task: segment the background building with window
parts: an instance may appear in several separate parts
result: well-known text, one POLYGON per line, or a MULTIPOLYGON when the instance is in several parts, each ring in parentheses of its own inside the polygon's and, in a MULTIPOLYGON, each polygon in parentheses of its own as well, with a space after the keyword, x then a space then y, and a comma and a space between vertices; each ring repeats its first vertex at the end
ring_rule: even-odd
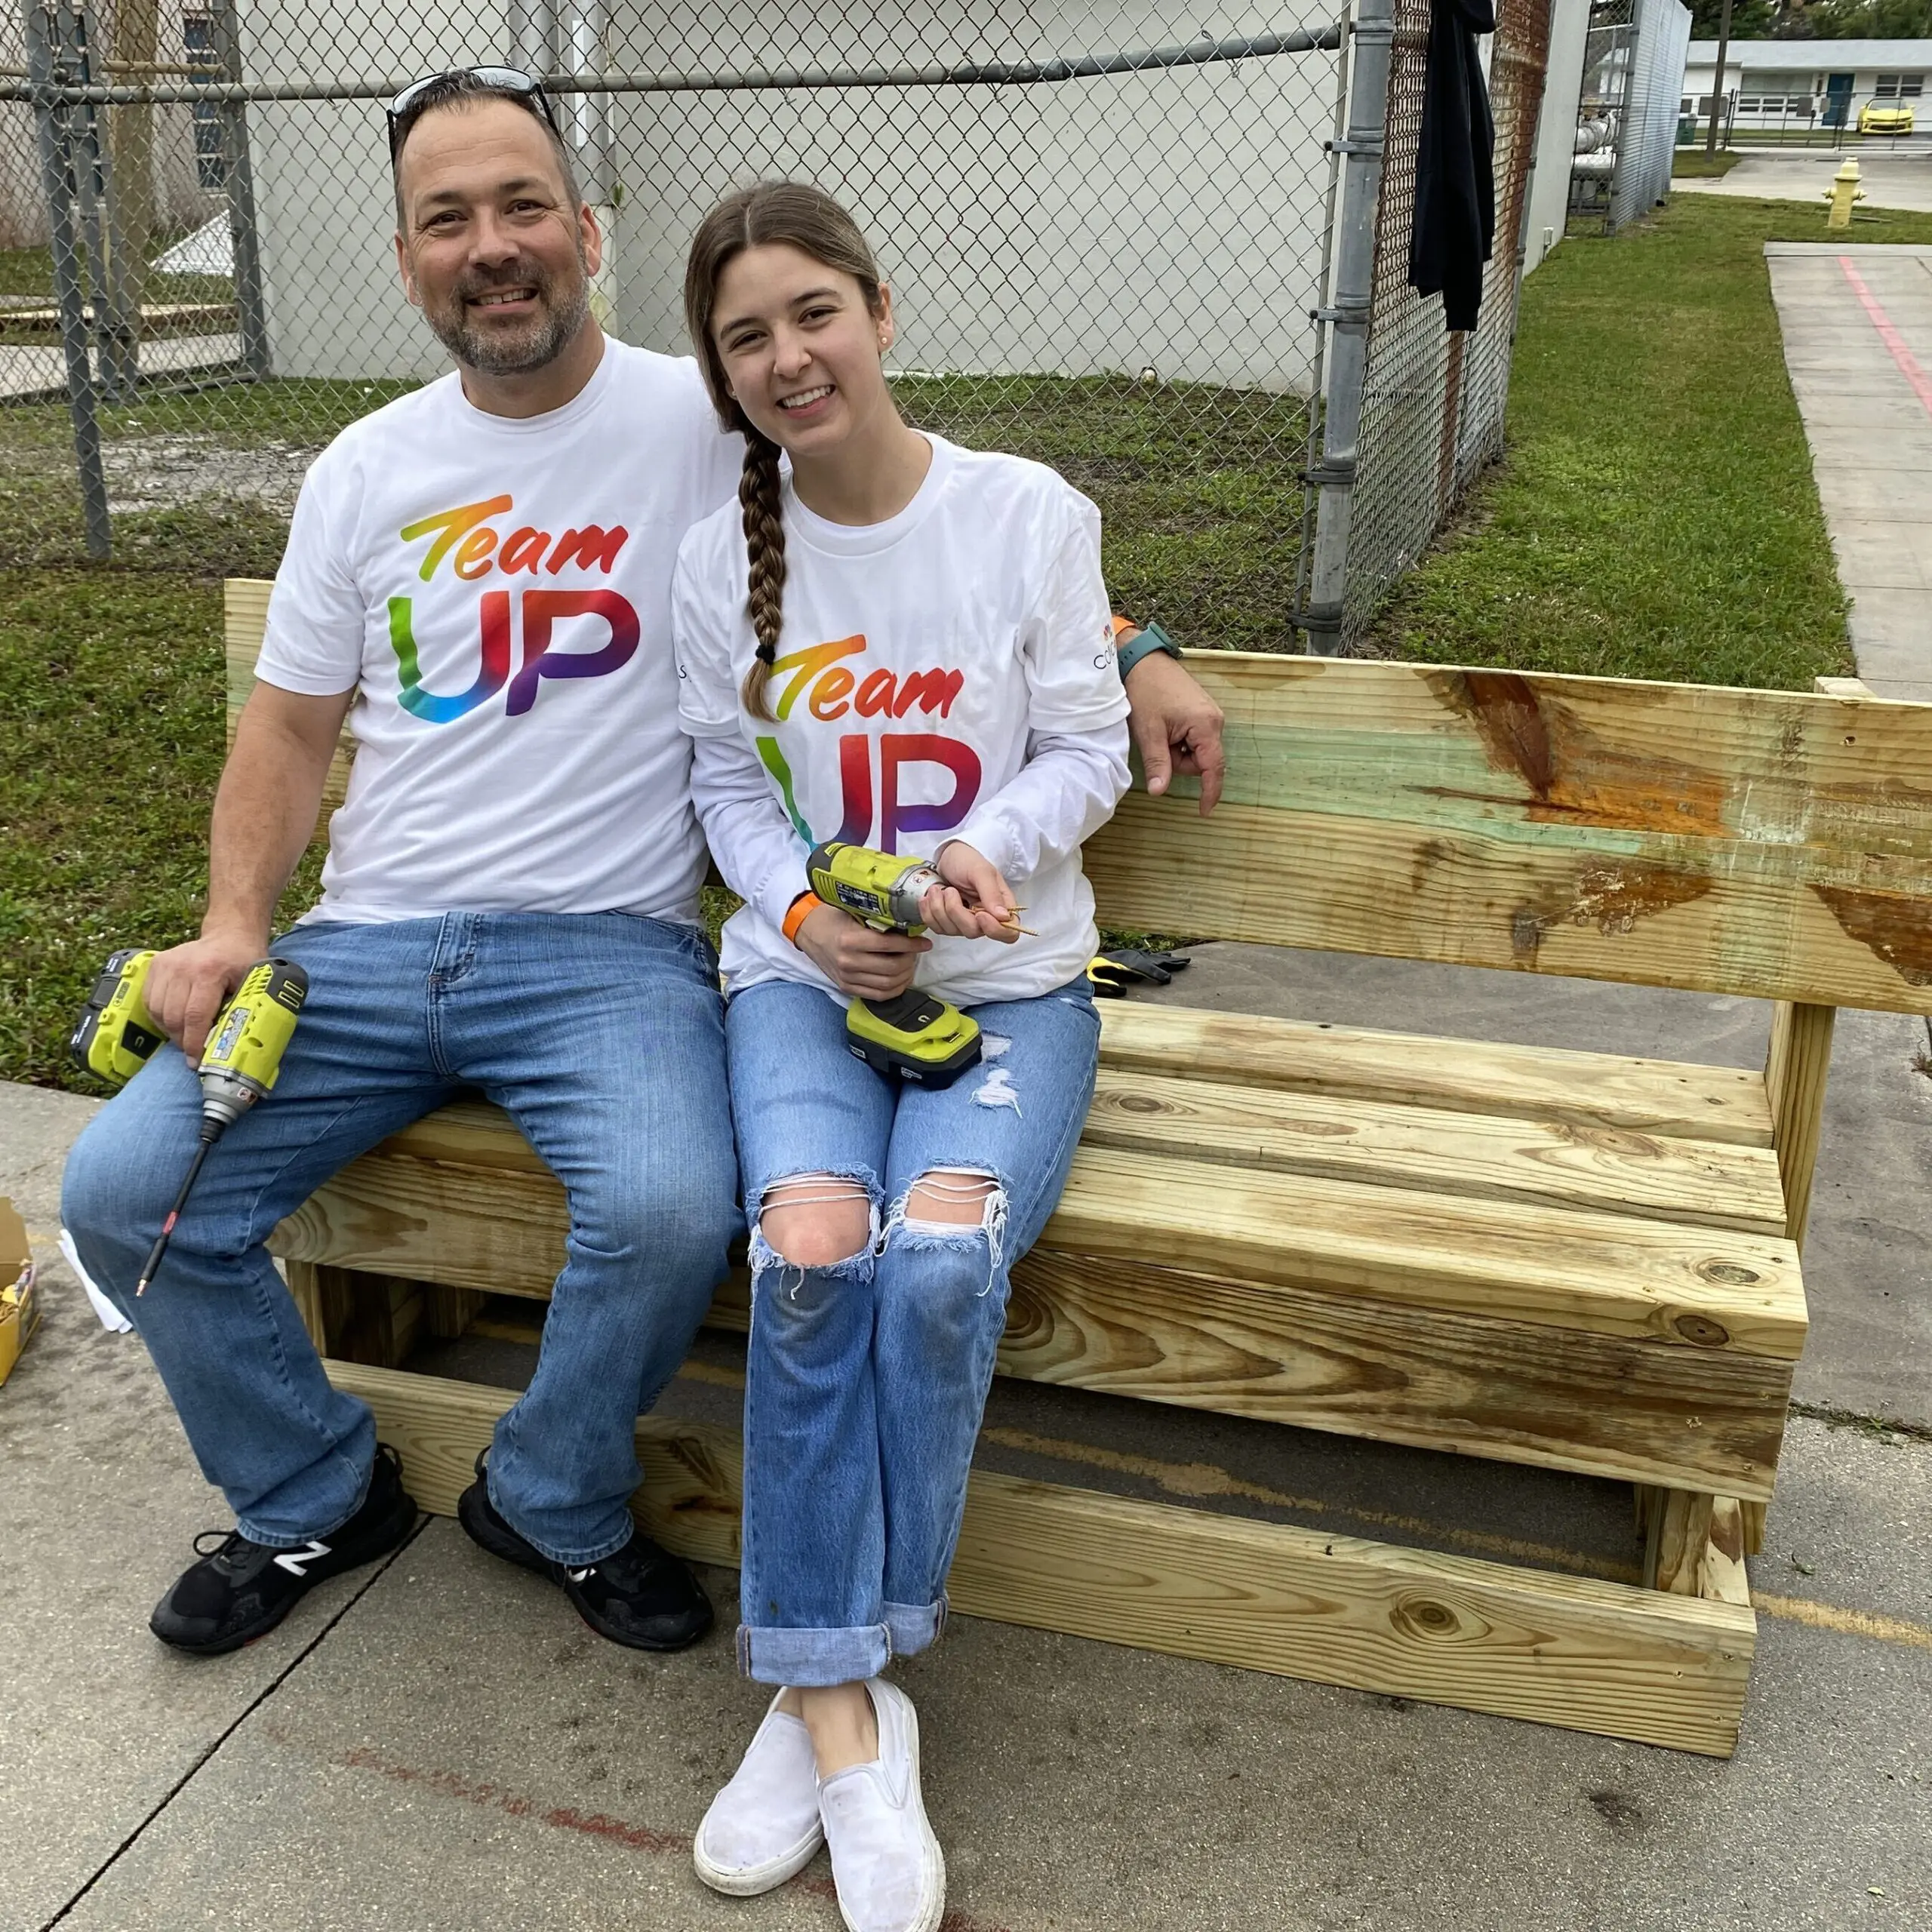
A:
MULTIPOLYGON (((1859 109, 1875 102, 1909 103, 1918 107, 1922 126, 1930 128, 1921 103, 1932 67, 1932 39, 1786 41, 1732 41, 1727 51, 1721 106, 1731 135, 1743 139, 1754 133, 1857 131, 1859 109)), ((1696 40, 1688 48, 1680 118, 1695 122, 1700 135, 1712 111, 1717 48, 1715 40, 1696 40)))

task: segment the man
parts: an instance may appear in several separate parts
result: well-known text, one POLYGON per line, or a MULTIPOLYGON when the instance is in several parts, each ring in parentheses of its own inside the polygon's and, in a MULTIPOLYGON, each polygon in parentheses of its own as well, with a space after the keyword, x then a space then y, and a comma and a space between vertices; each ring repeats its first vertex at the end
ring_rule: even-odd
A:
MULTIPOLYGON (((551 1577, 600 1634, 638 1648, 676 1649, 703 1634, 711 1607, 687 1568, 632 1527, 633 1423, 678 1367, 725 1263, 735 1178, 715 959, 696 920, 706 856, 692 810, 669 637, 669 575, 684 531, 736 492, 741 451, 720 434, 694 366, 607 339, 588 310, 601 242, 544 97, 528 77, 496 68, 419 82, 390 106, 400 275, 457 371, 352 426, 316 461, 297 503, 257 671, 216 799, 202 936, 154 962, 149 1006, 173 1040, 83 1134, 68 1165, 63 1214, 90 1275, 128 1312, 150 1350, 208 1478, 223 1488, 237 1523, 177 1580, 150 1620, 163 1641, 201 1655, 229 1651, 272 1628, 313 1583, 393 1549, 417 1514, 364 1404, 333 1389, 263 1244, 276 1224, 348 1161, 466 1088, 503 1105, 566 1189, 571 1226, 533 1381, 502 1420, 459 1520, 485 1550, 551 1577), (333 819, 321 902, 276 948, 308 969, 312 991, 271 1100, 245 1115, 214 1150, 147 1294, 132 1287, 195 1141, 200 1106, 195 1065, 214 1016, 269 941, 275 903, 311 834, 344 720, 359 746, 347 801, 333 819)), ((1204 811, 1220 789, 1219 712, 1177 663, 1157 651, 1128 673, 1151 788, 1164 789, 1171 761, 1201 774, 1204 811)))

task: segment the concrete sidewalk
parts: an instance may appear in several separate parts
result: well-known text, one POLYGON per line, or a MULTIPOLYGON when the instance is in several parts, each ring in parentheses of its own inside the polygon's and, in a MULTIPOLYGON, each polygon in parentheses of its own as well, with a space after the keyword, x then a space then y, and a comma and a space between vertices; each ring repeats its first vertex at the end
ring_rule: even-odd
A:
MULTIPOLYGON (((1740 1755, 1727 1764, 958 1618, 932 1654, 902 1669, 924 1723, 928 1795, 952 1875, 946 1932, 1275 1932, 1358 1926, 1447 1932, 1924 1927, 1932 1912, 1932 1298, 1925 1292, 1932 1094, 1918 1022, 1843 1015, 1806 1272, 1816 1321, 1764 1555, 1752 1561, 1760 1648, 1740 1755)), ((688 1835, 754 1724, 762 1694, 734 1676, 728 1635, 668 1660, 620 1651, 592 1637, 548 1586, 491 1561, 439 1520, 382 1568, 324 1585, 270 1638, 232 1658, 196 1663, 162 1651, 143 1623, 198 1530, 221 1524, 137 1342, 106 1334, 54 1262, 48 1321, 0 1399, 0 1574, 12 1640, 0 1657, 1 1928, 174 1932, 185 1927, 836 1932, 826 1865, 763 1901, 712 1898, 690 1874, 688 1835)), ((1589 1574, 1628 1574, 1635 1556, 1627 1488, 1023 1385, 997 1386, 983 1457, 1014 1472, 1456 1549, 1494 1550, 1589 1574)), ((1352 1023, 1755 1064, 1763 1052, 1762 1009, 1746 1002, 1257 949, 1211 946, 1163 998, 1352 1023)), ((35 1089, 0 1088, 0 1177, 51 1258, 60 1163, 93 1103, 35 1089)), ((667 1400, 683 1413, 723 1418, 736 1407, 734 1343, 707 1337, 667 1400)), ((508 1327, 465 1364, 481 1379, 518 1383, 532 1355, 508 1327)), ((728 1627, 734 1577, 706 1577, 728 1627)))
POLYGON ((1852 600, 1850 627, 1860 675, 1881 697, 1932 702, 1932 248, 1880 245, 1771 242, 1765 248, 1789 371, 1810 443, 1817 484, 1843 583, 1852 600))
POLYGON ((1932 212, 1932 152, 1861 152, 1850 147, 1839 152, 1829 149, 1747 152, 1726 175, 1713 178, 1672 178, 1671 191, 1740 198, 1800 201, 1815 205, 1823 214, 1826 195, 1835 174, 1848 154, 1858 162, 1865 198, 1862 207, 1932 212))

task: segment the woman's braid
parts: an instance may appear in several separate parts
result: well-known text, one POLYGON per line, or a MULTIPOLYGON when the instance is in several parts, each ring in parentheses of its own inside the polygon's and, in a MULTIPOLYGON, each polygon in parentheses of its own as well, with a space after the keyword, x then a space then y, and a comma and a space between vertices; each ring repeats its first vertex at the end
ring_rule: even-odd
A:
POLYGON ((743 695, 747 709, 755 716, 769 717, 764 696, 783 626, 783 592, 786 576, 784 530, 782 518, 779 447, 748 426, 739 494, 749 564, 748 610, 757 640, 756 660, 746 680, 743 695))

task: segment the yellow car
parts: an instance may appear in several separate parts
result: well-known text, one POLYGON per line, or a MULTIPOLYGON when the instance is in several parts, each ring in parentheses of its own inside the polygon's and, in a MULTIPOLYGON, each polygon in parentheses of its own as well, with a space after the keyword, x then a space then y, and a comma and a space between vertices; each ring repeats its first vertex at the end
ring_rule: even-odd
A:
POLYGON ((1858 116, 1858 132, 1862 135, 1909 135, 1914 131, 1915 115, 1912 106, 1900 100, 1874 100, 1862 106, 1858 116))

